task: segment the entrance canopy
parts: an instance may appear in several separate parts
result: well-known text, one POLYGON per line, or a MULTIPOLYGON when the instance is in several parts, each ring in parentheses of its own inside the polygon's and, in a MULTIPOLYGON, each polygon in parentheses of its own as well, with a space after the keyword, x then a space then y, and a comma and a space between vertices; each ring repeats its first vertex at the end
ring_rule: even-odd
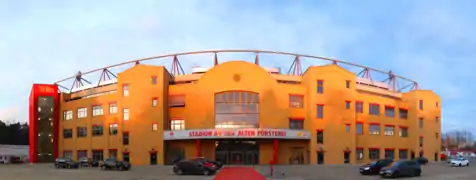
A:
POLYGON ((164 140, 175 140, 198 139, 310 139, 310 132, 305 130, 278 129, 266 129, 250 128, 245 129, 207 129, 185 130, 180 130, 164 131, 164 140))

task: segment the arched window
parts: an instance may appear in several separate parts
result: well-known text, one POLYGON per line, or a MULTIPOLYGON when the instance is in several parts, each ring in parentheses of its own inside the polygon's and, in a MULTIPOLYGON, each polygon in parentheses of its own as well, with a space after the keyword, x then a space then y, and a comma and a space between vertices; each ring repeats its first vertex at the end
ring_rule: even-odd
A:
POLYGON ((226 92, 215 93, 215 128, 259 128, 259 94, 254 92, 234 91, 226 91, 226 92))

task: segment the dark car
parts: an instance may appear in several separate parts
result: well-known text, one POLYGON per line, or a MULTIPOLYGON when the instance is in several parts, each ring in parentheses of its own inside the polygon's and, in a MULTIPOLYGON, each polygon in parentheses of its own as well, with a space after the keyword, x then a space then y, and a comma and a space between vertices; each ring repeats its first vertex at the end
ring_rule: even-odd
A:
POLYGON ((81 157, 83 158, 79 158, 79 166, 82 167, 88 167, 92 166, 92 160, 86 157, 81 157))
POLYGON ((362 166, 359 168, 359 172, 363 175, 373 175, 378 174, 383 167, 387 166, 393 162, 393 160, 389 159, 380 159, 382 160, 377 160, 370 163, 362 166))
POLYGON ((419 164, 424 165, 428 163, 428 159, 424 157, 420 157, 415 160, 419 163, 419 164))
POLYGON ((414 160, 404 160, 402 161, 394 162, 388 166, 381 169, 379 174, 383 177, 407 177, 420 176, 422 171, 420 163, 414 160))
POLYGON ((210 175, 214 174, 218 171, 219 167, 218 167, 213 163, 203 158, 193 158, 195 159, 191 159, 177 162, 173 165, 173 172, 178 175, 187 174, 206 175, 210 175))
POLYGON ((202 159, 204 161, 214 164, 216 166, 217 166, 218 169, 221 169, 223 165, 224 164, 218 161, 209 160, 203 157, 198 157, 195 159, 202 159))
POLYGON ((70 158, 59 158, 55 159, 55 160, 54 164, 56 168, 67 168, 71 169, 80 167, 79 166, 79 163, 76 162, 70 158))
POLYGON ((113 158, 108 158, 110 159, 103 160, 101 164, 101 169, 106 170, 120 170, 118 171, 130 170, 131 168, 131 166, 129 162, 121 161, 117 161, 117 160, 113 158))

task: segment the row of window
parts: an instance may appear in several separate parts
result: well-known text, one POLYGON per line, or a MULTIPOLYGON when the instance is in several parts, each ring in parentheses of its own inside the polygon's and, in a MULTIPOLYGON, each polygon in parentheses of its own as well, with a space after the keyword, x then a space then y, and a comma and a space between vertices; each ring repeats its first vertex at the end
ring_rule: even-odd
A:
MULTIPOLYGON (((102 150, 92 150, 92 157, 91 155, 92 160, 96 161, 100 161, 104 159, 104 151, 102 150)), ((77 150, 77 158, 78 160, 82 158, 88 158, 88 150, 77 150)), ((107 158, 112 158, 117 159, 117 150, 115 149, 109 149, 109 157, 107 158)), ((73 151, 63 151, 63 157, 73 159, 73 151)), ((123 153, 123 160, 127 162, 129 162, 129 153, 125 152, 127 153, 123 153)))
MULTIPOLYGON (((369 148, 368 151, 368 155, 369 159, 374 160, 381 159, 395 159, 395 149, 384 149, 384 157, 382 158, 380 156, 380 149, 376 148, 369 148)), ((409 151, 406 149, 399 149, 398 152, 398 159, 408 159, 409 157, 409 151)), ((365 155, 364 150, 363 148, 357 148, 356 151, 356 159, 359 160, 363 160, 365 155)), ((422 156, 422 154, 419 155, 422 156)))

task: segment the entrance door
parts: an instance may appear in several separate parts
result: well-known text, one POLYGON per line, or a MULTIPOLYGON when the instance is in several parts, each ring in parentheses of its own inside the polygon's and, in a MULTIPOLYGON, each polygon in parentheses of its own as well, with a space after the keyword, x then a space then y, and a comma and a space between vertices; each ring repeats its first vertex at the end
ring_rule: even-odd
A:
POLYGON ((350 152, 344 152, 344 164, 346 164, 350 163, 350 152))
POLYGON ((438 160, 438 153, 434 153, 434 161, 437 162, 438 160))
POLYGON ((248 164, 256 164, 257 162, 257 152, 255 151, 246 151, 246 155, 245 162, 243 163, 248 164))
POLYGON ((238 151, 233 151, 235 152, 231 152, 231 164, 242 164, 244 163, 243 160, 244 155, 243 154, 245 153, 238 151))
POLYGON ((411 159, 415 159, 415 152, 412 151, 411 154, 411 159))
POLYGON ((128 162, 130 162, 130 158, 129 153, 123 153, 123 161, 128 162))
POLYGON ((318 152, 317 155, 317 164, 324 164, 324 152, 318 152))
POLYGON ((150 165, 157 165, 157 153, 150 153, 150 165))
POLYGON ((228 152, 226 151, 216 151, 215 154, 215 160, 222 163, 223 164, 230 164, 230 161, 228 159, 228 152))

